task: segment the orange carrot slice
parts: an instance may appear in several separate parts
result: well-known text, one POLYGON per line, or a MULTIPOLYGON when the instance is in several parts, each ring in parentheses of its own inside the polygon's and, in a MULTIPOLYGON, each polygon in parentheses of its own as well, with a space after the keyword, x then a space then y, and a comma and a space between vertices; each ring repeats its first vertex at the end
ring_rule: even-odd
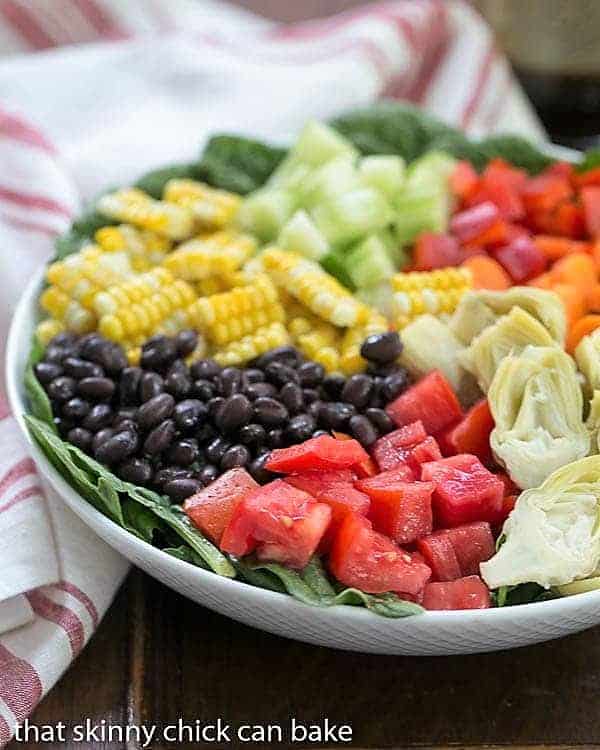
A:
POLYGON ((567 338, 566 348, 568 352, 572 354, 582 338, 588 335, 600 327, 600 314, 590 314, 582 317, 575 323, 569 331, 567 338))
POLYGON ((589 243, 558 236, 538 234, 534 238, 534 242, 538 248, 550 261, 554 261, 574 253, 582 253, 589 252, 590 248, 589 243))
POLYGON ((511 279, 501 265, 491 257, 481 255, 477 255, 466 259, 462 265, 470 270, 472 274, 473 286, 476 289, 505 290, 511 287, 512 283, 511 279))

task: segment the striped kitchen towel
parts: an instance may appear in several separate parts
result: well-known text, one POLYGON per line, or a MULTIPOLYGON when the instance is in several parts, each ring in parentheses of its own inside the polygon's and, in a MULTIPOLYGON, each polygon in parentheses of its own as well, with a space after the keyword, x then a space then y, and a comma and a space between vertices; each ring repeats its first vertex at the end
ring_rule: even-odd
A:
MULTIPOLYGON (((234 130, 284 141, 309 117, 324 118, 387 95, 411 100, 475 134, 506 128, 536 137, 544 134, 481 18, 463 0, 400 0, 370 4, 334 17, 292 25, 280 25, 209 0, 0 0, 0 209, 1 351, 17 299, 30 276, 51 256, 54 237, 65 229, 83 201, 107 185, 122 183, 161 163, 192 158, 211 131, 234 130)), ((128 565, 67 510, 54 492, 43 486, 0 391, 0 634, 0 745, 9 740, 16 723, 26 718, 90 638, 125 574, 128 565)))

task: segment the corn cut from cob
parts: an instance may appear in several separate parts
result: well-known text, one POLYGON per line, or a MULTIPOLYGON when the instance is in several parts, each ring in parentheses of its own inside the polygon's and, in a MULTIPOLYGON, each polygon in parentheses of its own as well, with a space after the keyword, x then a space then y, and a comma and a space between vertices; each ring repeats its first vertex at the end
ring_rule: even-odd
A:
POLYGON ((214 353, 214 359, 223 366, 231 366, 243 364, 276 347, 288 344, 291 339, 284 325, 280 322, 274 322, 268 325, 258 328, 252 333, 228 344, 214 353))
POLYGON ((238 195, 222 190, 213 188, 204 183, 189 179, 171 179, 166 184, 163 195, 164 200, 188 209, 193 213, 197 226, 202 229, 213 230, 223 228, 232 222, 238 210, 241 200, 238 195))
POLYGON ((225 230, 216 233, 199 237, 182 244, 173 252, 165 258, 164 265, 175 277, 190 281, 198 281, 217 274, 230 274, 236 271, 252 256, 256 249, 256 241, 250 236, 234 231, 225 230))
POLYGON ((124 188, 113 193, 105 194, 98 200, 97 210, 109 218, 130 224, 143 229, 149 230, 169 239, 180 241, 188 238, 194 233, 194 216, 190 210, 174 204, 156 200, 137 188, 124 188))
POLYGON ((472 285, 470 270, 463 268, 446 268, 428 272, 419 272, 399 273, 394 275, 391 280, 393 291, 392 305, 394 322, 401 328, 420 315, 426 313, 437 315, 450 313, 454 311, 463 295, 472 285))
POLYGON ((148 230, 141 230, 129 224, 122 224, 118 226, 106 226, 97 230, 94 236, 95 242, 106 252, 125 252, 130 258, 133 269, 137 272, 141 272, 161 263, 165 256, 172 249, 172 243, 168 239, 148 230))

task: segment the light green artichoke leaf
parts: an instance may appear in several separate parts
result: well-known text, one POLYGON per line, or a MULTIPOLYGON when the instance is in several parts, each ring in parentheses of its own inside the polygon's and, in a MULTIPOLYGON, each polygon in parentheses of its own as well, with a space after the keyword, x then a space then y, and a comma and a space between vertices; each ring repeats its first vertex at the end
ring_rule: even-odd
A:
POLYGON ((574 354, 575 360, 580 371, 583 374, 588 392, 592 392, 600 388, 600 328, 589 335, 582 338, 575 350, 574 354))
POLYGON ((478 292, 470 291, 464 294, 450 320, 449 326, 455 336, 460 342, 466 346, 485 329, 496 322, 498 316, 481 300, 478 292))
POLYGON ((528 489, 519 496, 515 507, 503 527, 504 543, 490 560, 480 565, 482 577, 490 588, 533 582, 546 588, 568 584, 595 575, 600 561, 600 456, 590 456, 556 470, 539 488, 528 489))
POLYGON ((502 360, 509 355, 517 355, 529 345, 544 347, 558 347, 557 343, 543 325, 529 313, 517 306, 512 308, 509 313, 500 317, 494 324, 484 329, 460 355, 460 360, 463 367, 474 375, 482 391, 487 392, 502 360))
POLYGON ((541 347, 529 346, 518 355, 508 356, 500 363, 488 393, 488 401, 496 425, 490 436, 490 443, 495 456, 506 468, 513 481, 522 489, 537 487, 555 470, 587 455, 590 448, 590 435, 583 421, 583 398, 573 360, 558 347, 541 347))
POLYGON ((590 453, 600 453, 600 390, 594 390, 592 397, 589 403, 589 411, 586 423, 586 427, 590 436, 591 445, 590 448, 590 453))

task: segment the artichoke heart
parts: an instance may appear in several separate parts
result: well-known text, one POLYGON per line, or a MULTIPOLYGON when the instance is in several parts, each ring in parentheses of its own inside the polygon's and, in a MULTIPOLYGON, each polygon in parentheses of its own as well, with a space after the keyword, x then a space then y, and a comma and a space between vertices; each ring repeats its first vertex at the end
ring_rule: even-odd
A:
POLYGON ((501 317, 492 325, 484 329, 482 333, 475 337, 468 348, 460 355, 461 365, 475 376, 481 389, 486 393, 500 364, 506 356, 518 354, 527 346, 532 345, 543 347, 558 347, 557 343, 543 325, 529 313, 517 306, 512 308, 509 313, 501 317))
POLYGON ((480 566, 482 577, 490 588, 533 582, 545 587, 564 585, 597 574, 600 557, 600 456, 591 456, 562 467, 549 476, 540 487, 527 490, 520 495, 514 509, 504 525, 503 532, 505 541, 493 557, 480 566))
POLYGON ((590 453, 600 453, 600 390, 594 390, 592 397, 589 403, 589 413, 586 422, 586 427, 590 436, 591 444, 590 453))
POLYGON ((558 347, 541 347, 529 346, 519 355, 507 356, 499 366, 488 393, 488 401, 496 424, 489 441, 495 456, 506 468, 514 482, 523 489, 537 487, 555 470, 589 454, 590 435, 583 421, 583 398, 573 360, 558 347))
POLYGON ((578 367, 585 379, 587 389, 591 392, 600 389, 600 328, 589 335, 582 338, 575 350, 574 355, 578 367))

